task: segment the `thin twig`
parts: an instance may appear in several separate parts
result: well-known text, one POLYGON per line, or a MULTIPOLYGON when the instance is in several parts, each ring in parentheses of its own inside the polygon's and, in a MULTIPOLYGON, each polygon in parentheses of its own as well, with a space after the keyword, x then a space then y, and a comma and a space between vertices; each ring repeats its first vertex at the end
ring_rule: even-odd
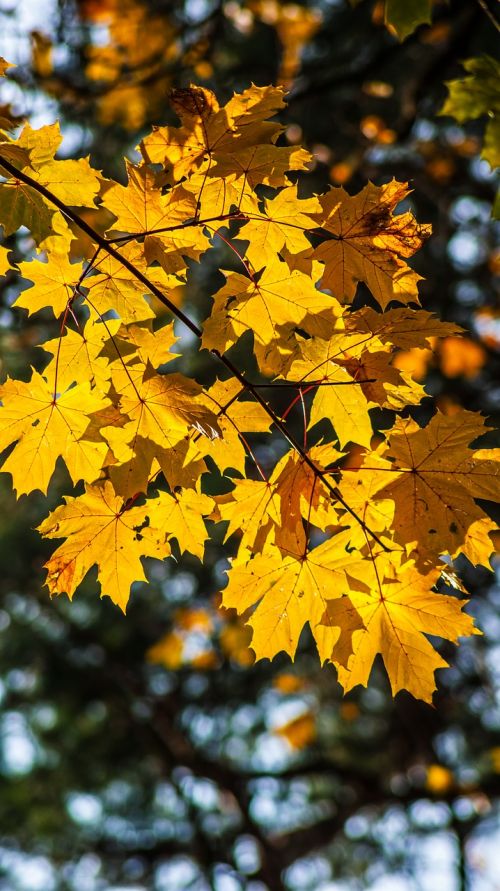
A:
POLYGON ((340 386, 355 385, 360 386, 369 383, 376 382, 376 379, 367 379, 360 381, 353 380, 349 381, 326 381, 322 380, 312 381, 306 380, 298 382, 281 381, 281 380, 268 383, 257 384, 253 384, 255 389, 266 389, 270 388, 277 389, 295 388, 301 390, 309 388, 329 386, 340 386))
POLYGON ((487 16, 495 28, 500 32, 500 21, 496 17, 492 10, 488 6, 486 0, 477 0, 478 4, 487 16))
POLYGON ((143 237, 172 232, 189 228, 195 226, 203 226, 213 222, 221 222, 247 219, 245 215, 238 211, 236 211, 207 218, 198 218, 194 217, 186 220, 181 223, 169 226, 149 230, 145 230, 107 239, 107 244, 116 244, 125 242, 143 237))

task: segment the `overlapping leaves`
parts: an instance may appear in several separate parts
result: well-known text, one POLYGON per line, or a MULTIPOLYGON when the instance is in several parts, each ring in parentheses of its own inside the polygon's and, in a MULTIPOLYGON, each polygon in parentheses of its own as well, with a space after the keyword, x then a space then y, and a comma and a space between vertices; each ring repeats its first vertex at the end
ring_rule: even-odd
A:
POLYGON ((246 616, 256 656, 271 658, 283 649, 294 657, 304 628, 309 625, 321 659, 334 662, 345 690, 367 683, 375 656, 381 652, 394 693, 403 688, 430 701, 436 668, 446 665, 426 636, 455 640, 475 631, 458 598, 435 591, 445 560, 464 554, 476 563, 489 564, 492 524, 476 501, 498 499, 497 455, 468 447, 485 431, 481 417, 436 414, 424 428, 408 417, 408 407, 421 401, 424 389, 392 363, 397 352, 458 331, 418 308, 418 276, 407 263, 430 233, 411 214, 406 183, 369 184, 355 197, 337 188, 319 197, 303 197, 298 174, 307 168, 308 152, 281 144, 282 127, 273 118, 284 105, 280 88, 251 87, 221 107, 212 93, 197 87, 176 91, 172 100, 182 126, 156 129, 140 143, 141 162, 128 164, 126 185, 107 182, 84 161, 57 161, 58 128, 24 129, 17 141, 8 133, 0 150, 0 214, 7 235, 26 225, 37 244, 37 257, 14 268, 26 286, 16 305, 31 314, 50 310, 57 320, 59 335, 41 345, 46 360, 27 382, 8 379, 1 389, 0 443, 18 495, 38 489, 46 492, 60 458, 78 489, 39 526, 42 535, 63 540, 47 564, 49 591, 71 595, 95 564, 102 591, 125 609, 132 582, 145 580, 142 558, 189 553, 202 560, 212 522, 223 523, 233 556, 222 604, 246 616), (178 349, 171 321, 157 314, 159 301, 188 326, 219 363, 220 377, 208 389, 170 365, 178 349), (190 278, 190 267, 208 253, 226 278, 201 328, 176 305, 174 295, 190 278), (99 214, 106 237, 87 229, 88 247, 75 247, 72 226, 82 224, 75 208, 91 206, 99 214), (255 384, 232 361, 235 344, 252 349, 261 376, 255 384), (280 460, 259 462, 253 447, 257 436, 279 446, 280 460), (381 433, 375 425, 379 407, 392 413, 393 427, 381 433), (356 308, 365 288, 380 308, 356 308), (289 395, 288 408, 273 408, 276 390, 289 395), (292 417, 297 409, 303 430, 298 442, 292 417))

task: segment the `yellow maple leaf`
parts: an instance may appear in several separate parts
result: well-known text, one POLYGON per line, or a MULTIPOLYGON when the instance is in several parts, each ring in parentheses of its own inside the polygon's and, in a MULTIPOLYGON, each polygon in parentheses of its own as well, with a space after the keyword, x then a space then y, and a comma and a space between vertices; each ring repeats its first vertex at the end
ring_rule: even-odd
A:
POLYGON ((110 319, 104 324, 101 320, 91 316, 84 325, 81 334, 67 327, 64 337, 54 338, 40 345, 43 350, 51 354, 53 358, 43 371, 43 377, 61 393, 74 383, 88 382, 103 392, 109 389, 108 383, 111 376, 111 366, 107 357, 101 355, 109 337, 114 337, 120 326, 119 320, 110 319))
MULTIPOLYGON (((249 186, 228 182, 225 178, 213 177, 209 176, 209 170, 202 167, 199 172, 192 174, 182 185, 183 189, 193 195, 197 210, 197 215, 200 221, 207 220, 207 227, 211 224, 217 229, 218 218, 224 221, 230 217, 238 218, 240 215, 237 209, 244 199, 250 202, 253 209, 257 212, 259 208, 254 195, 249 186)), ((181 230, 177 230, 177 238, 179 233, 185 237, 187 233, 187 228, 183 234, 181 230)))
POLYGON ((157 183, 157 178, 147 166, 138 167, 128 162, 127 167, 128 182, 126 186, 115 184, 108 189, 102 203, 116 218, 113 229, 124 232, 135 233, 142 233, 179 223, 194 216, 196 203, 192 195, 186 192, 180 187, 179 192, 182 198, 175 201, 177 191, 165 197, 157 183), (172 209, 176 212, 172 219, 172 209))
POLYGON ((151 478, 153 478, 159 469, 156 457, 158 447, 148 440, 136 435, 131 437, 131 425, 127 425, 126 418, 120 413, 121 424, 105 425, 101 427, 100 434, 110 447, 111 454, 107 459, 109 477, 117 494, 126 499, 134 497, 141 492, 146 493, 151 478))
POLYGON ((140 492, 146 492, 151 479, 156 477, 161 470, 171 489, 181 488, 196 488, 202 473, 207 469, 198 449, 193 447, 193 435, 201 436, 197 431, 187 435, 171 446, 162 446, 137 434, 137 426, 128 422, 121 414, 122 425, 104 426, 100 431, 102 436, 109 444, 113 457, 109 464, 109 475, 116 491, 126 499, 140 492))
POLYGON ((367 456, 363 466, 378 480, 380 487, 374 497, 393 500, 396 506, 393 526, 395 540, 416 550, 420 562, 434 561, 440 553, 456 554, 462 551, 469 526, 478 521, 488 521, 486 516, 474 499, 499 500, 498 478, 500 473, 499 450, 471 450, 468 445, 486 431, 482 417, 462 409, 458 414, 447 416, 437 413, 426 427, 420 428, 412 419, 398 420, 389 438, 389 445, 378 450, 382 461, 367 456))
POLYGON ((154 503, 154 512, 150 512, 152 522, 162 526, 169 540, 172 536, 177 540, 181 552, 188 551, 203 560, 205 542, 208 537, 206 527, 203 521, 203 516, 208 516, 213 508, 213 500, 206 495, 201 494, 191 489, 186 489, 170 494, 162 491, 154 503))
POLYGON ((131 585, 136 581, 146 581, 140 558, 151 557, 162 559, 170 554, 170 549, 163 533, 147 524, 151 503, 126 509, 122 496, 117 496, 110 482, 106 480, 102 486, 87 487, 85 494, 76 498, 66 498, 66 503, 55 510, 39 526, 40 531, 46 538, 66 538, 45 565, 48 573, 46 582, 52 595, 66 593, 71 598, 78 586, 92 567, 97 564, 101 596, 108 595, 124 612, 128 601, 131 585))
POLYGON ((280 510, 279 515, 280 522, 276 526, 274 533, 274 542, 285 555, 289 553, 299 554, 307 549, 307 533, 304 527, 303 516, 303 509, 305 509, 306 516, 310 516, 310 508, 316 489, 319 490, 321 484, 311 467, 302 460, 295 452, 291 451, 283 457, 274 470, 271 479, 279 499, 280 510))
POLYGON ((412 349, 416 347, 427 348, 433 339, 437 337, 446 337, 458 333, 462 330, 453 323, 442 321, 429 312, 420 309, 416 310, 406 307, 389 310, 382 313, 376 311, 369 306, 345 316, 346 331, 358 335, 366 332, 369 337, 374 336, 382 343, 390 343, 402 350, 412 349))
POLYGON ((408 404, 419 403, 426 394, 421 384, 414 380, 411 374, 396 367, 398 358, 402 353, 397 353, 394 359, 386 350, 377 351, 365 349, 357 358, 346 358, 339 363, 347 369, 362 391, 370 407, 375 406, 387 407, 392 409, 401 410, 408 404))
MULTIPOLYGON (((439 577, 439 568, 421 576, 412 561, 400 565, 400 555, 383 553, 369 561, 353 559, 347 572, 351 579, 349 594, 352 609, 362 620, 364 628, 352 632, 352 652, 346 651, 342 636, 331 652, 331 660, 337 664, 339 681, 346 692, 359 684, 367 686, 376 654, 381 653, 394 695, 404 688, 418 698, 431 703, 435 686, 434 670, 447 666, 446 662, 436 651, 425 635, 437 636, 456 643, 459 637, 477 633, 471 617, 461 611, 466 602, 450 596, 433 593, 431 589, 439 577)), ((323 621, 340 624, 343 619, 337 615, 337 601, 332 601, 327 607, 323 621)))
POLYGON ((286 375, 287 379, 307 384, 308 380, 320 383, 315 392, 310 414, 309 426, 311 427, 325 418, 329 420, 336 433, 340 446, 344 447, 348 442, 355 442, 368 447, 374 432, 368 411, 370 405, 354 373, 340 364, 344 356, 349 354, 350 339, 341 334, 326 340, 321 338, 299 339, 286 375))
MULTIPOLYGON (((284 552, 299 553, 306 548, 309 524, 313 523, 322 529, 337 525, 337 516, 331 504, 332 496, 318 475, 294 449, 283 456, 274 469, 270 481, 279 499, 279 522, 274 531, 274 542, 284 552)), ((320 471, 340 457, 339 453, 330 444, 316 446, 308 451, 308 456, 320 471)))
POLYGON ((499 532, 498 523, 485 517, 471 523, 465 534, 465 540, 451 556, 455 558, 461 553, 465 555, 470 562, 475 565, 481 565, 489 567, 492 554, 499 550, 495 546, 495 534, 499 532))
POLYGON ((26 226, 30 231, 37 245, 53 232, 53 219, 55 212, 55 208, 48 206, 44 199, 34 188, 21 182, 11 180, 0 184, 0 213, 2 220, 2 227, 6 237, 14 233, 22 226, 26 226))
POLYGON ((21 132, 18 138, 17 143, 29 152, 30 161, 30 165, 35 169, 53 160, 57 151, 60 147, 62 142, 62 137, 59 122, 55 122, 35 129, 27 122, 23 127, 21 132))
POLYGON ((191 87, 184 90, 174 90, 171 95, 171 102, 182 120, 184 127, 158 127, 153 129, 152 133, 143 139, 139 147, 145 161, 166 166, 175 183, 195 170, 209 157, 214 146, 219 144, 222 151, 225 144, 224 137, 232 139, 232 127, 226 111, 220 107, 213 93, 200 87, 191 87))
POLYGON ((148 362, 155 368, 164 365, 178 357, 179 353, 172 352, 172 348, 178 339, 174 332, 173 323, 169 323, 154 331, 144 325, 121 326, 115 339, 121 359, 127 363, 139 359, 145 366, 148 362))
POLYGON ((262 271, 258 278, 250 279, 238 273, 229 274, 226 284, 215 296, 211 316, 204 324, 203 345, 210 349, 217 349, 224 352, 247 331, 253 332, 256 343, 266 345, 277 339, 281 326, 298 325, 309 333, 327 337, 334 329, 337 304, 331 297, 318 291, 309 277, 298 270, 290 271, 287 264, 275 257, 273 262, 262 271))
POLYGON ((214 156, 224 156, 230 147, 234 145, 247 147, 275 139, 282 129, 279 124, 264 122, 266 117, 274 115, 284 105, 282 87, 257 87, 253 85, 240 94, 235 94, 224 108, 220 108, 215 96, 211 91, 196 86, 172 91, 171 97, 172 105, 182 121, 183 127, 158 127, 141 142, 140 149, 146 161, 166 166, 168 178, 176 182, 203 166, 210 169, 214 156))
MULTIPOLYGON (((347 465, 347 467, 342 467, 342 474, 337 486, 345 502, 366 525, 369 529, 381 536, 385 532, 389 533, 393 523, 395 508, 394 501, 389 498, 382 500, 379 494, 380 484, 379 480, 368 472, 364 473, 360 468, 347 465)), ((363 528, 357 520, 346 512, 342 512, 342 505, 337 505, 338 511, 343 513, 341 522, 350 526, 352 531, 351 540, 351 546, 362 549, 366 544, 366 534, 363 528)))
POLYGON ((202 450, 191 448, 190 434, 195 433, 212 438, 218 437, 221 432, 215 415, 201 397, 204 390, 195 382, 179 374, 157 375, 150 364, 144 365, 135 353, 130 361, 117 360, 113 365, 112 380, 118 397, 123 425, 103 426, 101 433, 113 452, 114 463, 110 470, 110 476, 117 491, 126 498, 140 491, 146 491, 150 475, 161 468, 171 486, 193 486, 205 466, 201 458, 202 450))
POLYGON ((32 282, 32 286, 21 293, 15 302, 15 306, 27 309, 29 315, 49 307, 57 318, 63 313, 75 294, 75 287, 81 274, 82 264, 68 262, 67 247, 59 252, 51 252, 46 263, 35 260, 19 263, 19 270, 22 277, 32 282))
POLYGON ((256 607, 247 624, 253 629, 252 646, 257 659, 274 657, 279 651, 285 651, 294 659, 300 635, 305 625, 309 623, 322 660, 329 658, 340 631, 338 622, 329 629, 319 624, 326 610, 326 601, 334 595, 341 599, 349 587, 345 572, 353 558, 345 549, 350 532, 340 533, 316 548, 306 553, 282 555, 278 548, 270 547, 243 565, 234 565, 229 571, 229 582, 222 594, 222 605, 226 608, 234 608, 240 614, 251 608, 256 607))
POLYGON ((164 448, 169 448, 185 437, 191 427, 211 438, 219 437, 220 431, 216 417, 197 397, 204 391, 196 382, 177 373, 161 375, 155 373, 151 366, 139 362, 133 366, 116 363, 113 373, 113 381, 120 398, 120 408, 131 419, 126 431, 133 436, 141 436, 164 448))
POLYGON ((77 160, 69 159, 49 161, 38 168, 32 175, 40 184, 48 188, 58 198, 66 204, 72 206, 95 207, 95 199, 100 189, 102 177, 91 167, 88 158, 82 158, 77 160))
MULTIPOLYGON (((248 142, 255 130, 257 124, 260 124, 269 117, 273 117, 276 113, 285 107, 284 97, 286 92, 282 86, 266 86, 260 87, 253 84, 240 94, 236 94, 230 99, 225 108, 229 118, 238 131, 238 138, 248 142)), ((267 138, 272 139, 281 132, 282 127, 273 122, 265 132, 269 134, 267 138)), ((262 139, 262 131, 258 130, 258 139, 262 139)))
POLYGON ((264 201, 264 213, 260 213, 255 206, 255 199, 246 196, 239 204, 239 210, 250 218, 241 230, 241 237, 249 241, 246 255, 254 266, 260 267, 264 259, 268 261, 285 246, 293 255, 310 248, 310 243, 306 237, 305 232, 316 229, 317 225, 310 215, 321 212, 321 208, 317 198, 299 199, 297 185, 284 187, 273 199, 264 201))
MULTIPOLYGON (((277 545, 285 555, 290 552, 297 553, 306 547, 306 534, 303 521, 316 525, 321 529, 337 525, 338 518, 331 504, 332 496, 308 464, 292 449, 277 464, 269 480, 257 481, 244 479, 235 481, 235 487, 226 495, 218 499, 220 519, 229 522, 226 539, 237 531, 241 532, 239 555, 245 550, 249 552, 261 552, 268 540, 277 545)), ((340 455, 330 446, 314 446, 308 453, 321 469, 340 455)))
POLYGON ((252 188, 258 185, 267 185, 275 188, 287 184, 289 180, 286 175, 290 170, 304 170, 311 159, 311 154, 302 148, 288 147, 279 147, 272 145, 258 145, 240 148, 236 151, 228 151, 219 157, 211 172, 213 176, 226 177, 235 182, 242 180, 252 188))
POLYGON ((314 256, 326 263, 321 284, 343 303, 352 301, 356 293, 358 282, 364 282, 383 309, 392 301, 407 303, 419 303, 417 286, 420 276, 411 270, 405 262, 421 245, 430 232, 430 227, 417 224, 412 214, 408 212, 393 216, 393 211, 408 193, 407 184, 393 181, 378 188, 370 183, 356 196, 349 196, 343 188, 335 188, 320 198, 322 213, 314 217, 330 236, 314 250, 314 256))
POLYGON ((197 204, 192 202, 195 198, 186 191, 189 196, 189 203, 184 197, 178 201, 179 208, 171 201, 168 212, 169 225, 166 232, 146 236, 144 247, 146 260, 150 264, 158 262, 167 274, 183 275, 187 267, 185 258, 199 259, 200 255, 210 247, 210 242, 203 230, 203 225, 196 222, 197 204))
POLYGON ((69 205, 84 207, 93 207, 103 179, 101 175, 91 167, 88 158, 56 160, 54 156, 62 141, 59 124, 55 123, 34 130, 27 123, 17 140, 17 144, 29 151, 29 172, 32 179, 49 189, 59 199, 69 205))
POLYGON ((236 532, 241 531, 240 552, 246 549, 250 552, 257 542, 260 550, 268 537, 273 525, 277 527, 280 523, 279 502, 275 486, 266 481, 258 481, 244 479, 236 481, 234 487, 219 506, 220 517, 224 521, 228 521, 228 525, 225 540, 236 532))
POLYGON ((94 199, 100 188, 101 177, 91 169, 87 159, 55 161, 53 157, 61 142, 59 124, 53 124, 34 130, 27 124, 17 139, 2 144, 0 154, 16 166, 29 172, 30 178, 35 181, 34 185, 23 182, 17 177, 10 177, 0 185, 0 212, 2 216, 2 225, 5 235, 11 234, 24 225, 29 229, 38 246, 54 232, 54 219, 62 219, 60 212, 37 191, 36 183, 50 188, 53 194, 70 204, 94 206, 94 199))
POLYGON ((91 388, 88 382, 80 384, 59 394, 54 391, 40 374, 34 372, 29 383, 8 379, 0 388, 0 396, 2 403, 0 410, 0 451, 12 444, 17 443, 3 464, 2 471, 12 474, 14 487, 19 495, 38 489, 46 494, 58 457, 62 457, 74 483, 81 479, 91 483, 99 477, 107 451, 105 442, 85 441, 85 434, 90 422, 90 415, 108 406, 111 400, 91 388))

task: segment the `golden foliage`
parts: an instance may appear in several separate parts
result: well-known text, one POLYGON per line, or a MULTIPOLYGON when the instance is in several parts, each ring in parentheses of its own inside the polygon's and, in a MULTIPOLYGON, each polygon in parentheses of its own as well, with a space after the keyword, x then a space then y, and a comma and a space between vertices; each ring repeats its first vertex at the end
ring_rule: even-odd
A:
MULTIPOLYGON (((301 148, 276 145, 282 129, 275 117, 285 104, 281 87, 250 87, 221 107, 211 92, 195 85, 172 94, 180 126, 159 127, 141 141, 141 161, 128 164, 128 184, 105 182, 87 161, 54 160, 61 136, 56 125, 23 132, 1 144, 0 220, 7 235, 26 225, 40 253, 13 271, 32 284, 18 296, 16 307, 31 314, 49 308, 58 319, 59 336, 41 344, 47 363, 26 382, 9 379, 1 387, 0 447, 8 450, 1 470, 11 474, 18 494, 47 489, 60 457, 78 490, 40 524, 42 536, 63 540, 47 563, 49 592, 72 595, 94 565, 102 591, 125 610, 132 583, 146 579, 141 559, 188 553, 202 560, 215 523, 222 523, 235 553, 221 600, 229 619, 220 635, 222 652, 241 665, 251 664, 248 639, 257 658, 272 658, 283 650, 293 658, 305 625, 311 629, 321 661, 332 661, 345 690, 368 682, 376 654, 381 654, 394 693, 403 688, 429 702, 435 687, 434 670, 447 665, 428 637, 454 641, 477 632, 460 599, 435 589, 458 553, 488 567, 494 527, 476 501, 498 499, 498 454, 470 447, 487 430, 480 415, 437 411, 425 427, 408 417, 408 406, 417 405, 426 393, 401 359, 412 349, 431 350, 436 339, 445 337, 440 360, 450 363, 459 331, 418 308, 418 276, 407 263, 430 233, 398 204, 409 196, 406 183, 369 184, 356 196, 337 188, 317 197, 300 197, 293 173, 306 170, 310 155, 301 148), (192 261, 220 262, 219 242, 227 246, 238 271, 219 270, 226 276, 201 327, 179 307, 178 293, 188 283, 192 261), (179 350, 170 315, 184 324, 216 361, 221 373, 209 389, 169 366, 179 350), (288 443, 273 466, 261 466, 253 448, 255 436, 288 443), (231 358, 235 344, 250 350, 261 377, 255 383, 231 358), (367 288, 380 308, 350 309, 360 287, 367 288), (104 236, 73 208, 98 211, 107 226, 104 236), (393 428, 378 432, 372 411, 381 407, 392 414, 393 428), (297 442, 289 418, 296 405, 302 418, 303 442, 297 442), (87 235, 76 243, 61 210, 87 235), (273 408, 276 390, 289 395, 288 408, 273 408)), ((217 666, 206 616, 185 613, 149 656, 173 669, 189 662, 207 669, 217 666), (189 654, 188 637, 203 634, 207 644, 189 654)), ((88 2, 87 15, 108 18, 115 45, 112 57, 92 60, 101 80, 117 78, 121 48, 140 24, 136 7, 108 2, 102 12, 88 2)), ((298 749, 314 739, 315 723, 307 714, 279 731, 298 749)), ((161 55, 167 38, 152 29, 152 39, 161 55)))

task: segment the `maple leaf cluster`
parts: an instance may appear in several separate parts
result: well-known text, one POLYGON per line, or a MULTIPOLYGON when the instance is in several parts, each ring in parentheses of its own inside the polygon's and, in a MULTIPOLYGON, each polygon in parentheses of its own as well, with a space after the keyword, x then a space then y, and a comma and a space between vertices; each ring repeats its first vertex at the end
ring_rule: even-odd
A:
MULTIPOLYGON (((127 162, 127 185, 107 180, 85 160, 55 160, 61 137, 56 123, 33 131, 27 123, 16 138, 6 129, 0 147, 0 221, 7 236, 27 226, 38 254, 16 268, 30 286, 19 295, 15 305, 31 314, 49 308, 59 323, 59 336, 40 345, 46 358, 28 382, 8 378, 1 387, 0 448, 7 451, 2 470, 10 474, 18 496, 39 489, 45 494, 60 458, 78 491, 48 515, 39 528, 44 537, 62 540, 47 564, 49 592, 72 596, 90 569, 96 565, 101 592, 125 610, 132 582, 145 580, 143 557, 163 558, 186 551, 203 560, 208 521, 225 524, 235 550, 222 598, 222 606, 243 615, 252 632, 251 647, 259 659, 285 651, 293 658, 304 626, 310 627, 321 660, 334 663, 344 690, 367 683, 377 653, 382 656, 394 694, 402 688, 429 702, 435 689, 434 670, 447 664, 427 637, 454 641, 477 632, 456 591, 442 593, 455 579, 450 562, 462 553, 474 564, 489 566, 494 525, 476 501, 498 499, 498 454, 469 446, 487 430, 481 416, 463 410, 449 416, 437 411, 423 428, 408 411, 424 397, 424 388, 392 363, 397 353, 459 332, 418 307, 418 276, 406 263, 430 232, 399 206, 408 194, 407 183, 368 184, 356 197, 337 187, 320 196, 300 197, 296 172, 306 170, 311 157, 305 149, 278 144, 282 128, 274 118, 284 105, 282 88, 251 86, 221 108, 212 92, 198 87, 174 91, 171 99, 182 125, 155 128, 139 145, 140 162, 127 162), (237 270, 220 270, 224 277, 207 318, 198 324, 173 299, 193 263, 208 253, 219 266, 223 243, 237 270), (218 365, 219 377, 208 389, 169 366, 177 357, 173 322, 155 311, 161 303, 196 336, 218 365), (251 448, 252 434, 280 440, 288 449, 271 469, 262 469, 251 448), (258 383, 240 369, 235 358, 245 347, 260 371, 258 383), (290 417, 295 404, 303 410, 304 442, 296 440, 290 417), (278 414, 270 399, 277 389, 290 395, 289 409, 278 414), (381 434, 373 421, 378 408, 395 423, 381 434), (356 300, 360 283, 372 294, 371 306, 356 300), (99 218, 95 228, 88 223, 88 208, 99 218), (221 478, 225 481, 219 495, 210 493, 221 478)), ((1 249, 2 273, 12 266, 8 250, 1 249)))

